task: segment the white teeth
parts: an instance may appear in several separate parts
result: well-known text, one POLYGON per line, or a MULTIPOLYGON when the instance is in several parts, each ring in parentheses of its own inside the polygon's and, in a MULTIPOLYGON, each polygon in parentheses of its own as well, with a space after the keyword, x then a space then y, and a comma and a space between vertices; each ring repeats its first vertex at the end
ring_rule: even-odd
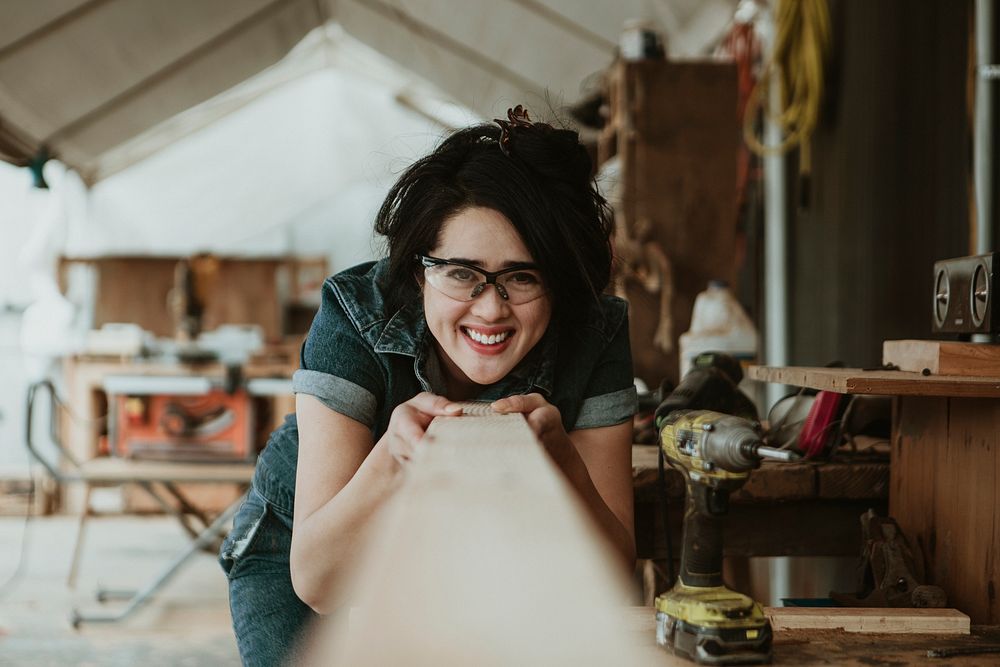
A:
POLYGON ((491 345, 497 344, 503 342, 509 336, 509 332, 502 332, 498 334, 485 335, 472 329, 467 328, 463 328, 463 331, 471 338, 480 344, 491 345))

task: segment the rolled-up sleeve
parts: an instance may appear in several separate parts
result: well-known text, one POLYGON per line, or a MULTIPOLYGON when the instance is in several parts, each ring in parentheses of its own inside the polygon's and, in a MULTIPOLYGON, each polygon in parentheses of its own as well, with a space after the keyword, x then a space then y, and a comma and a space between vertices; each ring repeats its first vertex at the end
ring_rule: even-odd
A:
POLYGON ((370 427, 374 427, 380 396, 384 395, 385 380, 375 353, 338 301, 335 289, 329 281, 323 287, 321 304, 301 351, 300 368, 293 376, 293 392, 312 395, 329 408, 370 427))
POLYGON ((631 419, 637 411, 637 392, 634 386, 598 396, 585 399, 581 405, 580 411, 573 429, 583 429, 614 425, 622 423, 631 419))
POLYGON ((300 369, 293 374, 293 391, 314 396, 327 407, 371 427, 375 422, 377 406, 377 400, 373 394, 363 387, 341 377, 313 370, 300 369))

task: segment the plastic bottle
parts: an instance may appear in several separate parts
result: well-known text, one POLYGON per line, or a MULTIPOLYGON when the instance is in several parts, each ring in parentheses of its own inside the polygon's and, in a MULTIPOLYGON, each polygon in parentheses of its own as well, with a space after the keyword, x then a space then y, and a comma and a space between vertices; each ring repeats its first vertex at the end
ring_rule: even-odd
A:
POLYGON ((723 281, 710 281, 706 290, 697 295, 693 308, 690 329, 679 337, 680 378, 691 368, 692 359, 698 354, 711 351, 727 353, 746 363, 756 360, 758 344, 758 334, 752 321, 723 281))

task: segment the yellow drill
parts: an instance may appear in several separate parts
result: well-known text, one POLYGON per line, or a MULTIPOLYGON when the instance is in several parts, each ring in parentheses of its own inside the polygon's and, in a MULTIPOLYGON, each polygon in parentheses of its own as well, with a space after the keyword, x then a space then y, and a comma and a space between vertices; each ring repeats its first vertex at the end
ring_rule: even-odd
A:
POLYGON ((758 424, 743 418, 706 410, 680 409, 663 414, 656 420, 662 453, 670 465, 685 475, 687 493, 684 517, 684 533, 679 576, 673 588, 655 599, 657 644, 702 664, 745 664, 771 662, 772 627, 756 601, 725 586, 722 577, 723 550, 722 517, 727 513, 729 495, 743 485, 763 457, 789 461, 798 458, 794 453, 763 446, 758 424))

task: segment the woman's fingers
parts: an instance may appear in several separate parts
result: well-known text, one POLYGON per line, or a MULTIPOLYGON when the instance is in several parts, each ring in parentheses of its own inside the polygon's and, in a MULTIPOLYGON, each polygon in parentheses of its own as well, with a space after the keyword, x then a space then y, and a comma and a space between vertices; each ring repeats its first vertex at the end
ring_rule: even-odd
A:
POLYGON ((441 396, 423 392, 397 407, 393 413, 388 430, 390 452, 395 460, 401 464, 409 462, 412 458, 415 446, 424 436, 427 427, 435 416, 452 416, 461 414, 462 410, 461 406, 441 396))
POLYGON ((428 415, 437 416, 460 415, 462 412, 462 406, 451 401, 445 397, 427 392, 421 392, 409 400, 404 404, 410 406, 428 415))
POLYGON ((530 394, 516 395, 497 400, 490 405, 493 411, 501 414, 512 413, 529 413, 537 409, 550 405, 540 393, 532 393, 530 394))

